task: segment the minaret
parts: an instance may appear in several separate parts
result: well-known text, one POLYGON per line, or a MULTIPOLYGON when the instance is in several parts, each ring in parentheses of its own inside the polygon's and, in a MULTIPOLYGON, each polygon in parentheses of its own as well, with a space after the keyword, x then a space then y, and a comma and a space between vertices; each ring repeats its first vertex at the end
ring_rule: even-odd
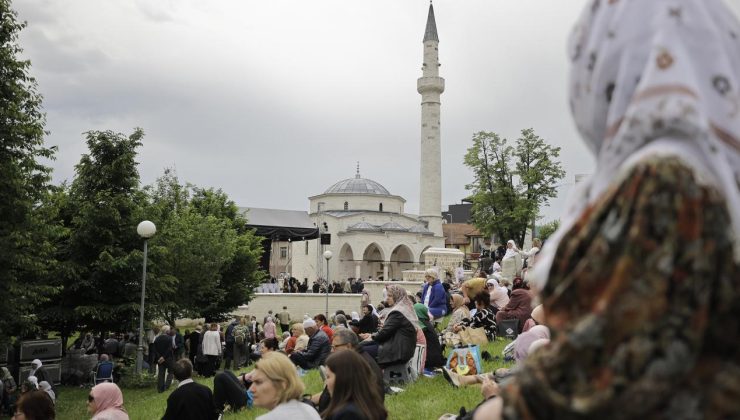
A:
POLYGON ((433 6, 430 0, 427 22, 423 42, 424 49, 423 56, 423 76, 417 80, 417 91, 422 95, 421 110, 421 150, 420 173, 420 204, 419 213, 420 219, 428 223, 428 229, 437 236, 442 237, 441 194, 440 96, 444 89, 444 79, 439 77, 438 38, 433 6))

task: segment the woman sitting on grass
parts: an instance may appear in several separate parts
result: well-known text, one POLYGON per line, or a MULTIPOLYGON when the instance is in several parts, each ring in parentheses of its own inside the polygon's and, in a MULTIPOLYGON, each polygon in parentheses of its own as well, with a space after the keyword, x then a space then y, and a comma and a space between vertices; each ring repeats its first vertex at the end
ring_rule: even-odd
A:
POLYGON ((489 341, 495 340, 497 326, 496 322, 495 309, 490 304, 490 296, 488 292, 484 290, 474 296, 474 301, 476 308, 476 314, 471 318, 466 318, 461 322, 457 324, 453 327, 453 332, 458 333, 464 328, 484 328, 489 341))
POLYGON ((375 374, 364 358, 357 352, 350 350, 332 353, 326 360, 326 387, 331 397, 331 401, 326 410, 321 413, 322 420, 385 420, 388 415, 376 383, 375 374))
POLYGON ((252 374, 252 383, 250 390, 253 395, 255 406, 271 410, 269 413, 259 416, 256 420, 283 420, 287 419, 296 420, 317 420, 321 418, 313 407, 300 401, 299 400, 305 388, 298 375, 295 366, 286 355, 278 352, 269 352, 258 361, 252 374))
POLYGON ((372 341, 364 345, 364 350, 374 357, 381 367, 385 367, 408 362, 413 356, 416 347, 418 318, 415 313, 411 302, 403 288, 396 285, 388 285, 387 305, 391 307, 386 312, 382 327, 378 332, 372 335, 366 333, 359 336, 364 340, 372 339, 372 341))
POLYGON ((92 420, 129 420, 129 417, 123 406, 123 396, 119 387, 113 383, 104 382, 93 387, 88 397, 88 412, 93 415, 92 420))

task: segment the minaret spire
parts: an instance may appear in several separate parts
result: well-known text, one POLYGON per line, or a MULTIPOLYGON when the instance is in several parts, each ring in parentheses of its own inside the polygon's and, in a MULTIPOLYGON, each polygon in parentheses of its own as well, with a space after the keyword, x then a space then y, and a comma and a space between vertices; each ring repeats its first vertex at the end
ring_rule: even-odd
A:
POLYGON ((422 77, 417 80, 417 91, 422 95, 421 108, 422 113, 421 124, 420 196, 419 218, 427 224, 427 228, 439 237, 443 237, 441 210, 441 150, 440 117, 441 95, 445 87, 444 79, 439 77, 438 36, 433 6, 430 0, 429 9, 423 43, 423 58, 422 77))
POLYGON ((432 1, 430 0, 430 2, 425 32, 423 42, 427 42, 427 41, 431 40, 439 42, 436 25, 432 1))

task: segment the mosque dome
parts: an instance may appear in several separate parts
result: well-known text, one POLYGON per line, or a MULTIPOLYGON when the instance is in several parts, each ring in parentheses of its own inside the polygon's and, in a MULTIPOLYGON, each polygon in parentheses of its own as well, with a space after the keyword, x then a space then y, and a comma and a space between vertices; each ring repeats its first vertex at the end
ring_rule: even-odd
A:
POLYGON ((363 178, 360 175, 358 166, 357 172, 354 178, 345 179, 334 184, 325 191, 325 194, 360 194, 383 195, 391 195, 387 189, 377 182, 369 179, 363 178))

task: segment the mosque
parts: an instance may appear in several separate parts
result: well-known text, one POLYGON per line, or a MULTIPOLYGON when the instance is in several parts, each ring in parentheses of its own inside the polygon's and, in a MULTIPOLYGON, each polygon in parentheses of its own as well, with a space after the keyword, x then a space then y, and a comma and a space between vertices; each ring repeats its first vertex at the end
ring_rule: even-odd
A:
MULTIPOLYGON (((419 216, 406 213, 404 207, 406 201, 403 197, 391 194, 387 188, 375 181, 362 177, 359 165, 354 176, 335 183, 320 194, 309 197, 309 210, 304 227, 317 227, 323 238, 277 242, 273 238, 270 268, 271 274, 276 275, 275 271, 286 271, 298 279, 306 278, 311 282, 329 275, 330 280, 350 278, 400 280, 404 270, 423 269, 425 262, 422 253, 429 248, 444 248, 445 242, 442 228, 441 197, 440 97, 444 89, 444 79, 439 76, 438 37, 433 7, 430 2, 423 42, 423 74, 417 81, 417 91, 421 95, 420 178, 420 201, 419 216), (326 250, 332 251, 332 257, 327 262, 323 256, 326 250)), ((253 209, 249 215, 250 223, 262 213, 269 213, 263 209, 253 209)))

